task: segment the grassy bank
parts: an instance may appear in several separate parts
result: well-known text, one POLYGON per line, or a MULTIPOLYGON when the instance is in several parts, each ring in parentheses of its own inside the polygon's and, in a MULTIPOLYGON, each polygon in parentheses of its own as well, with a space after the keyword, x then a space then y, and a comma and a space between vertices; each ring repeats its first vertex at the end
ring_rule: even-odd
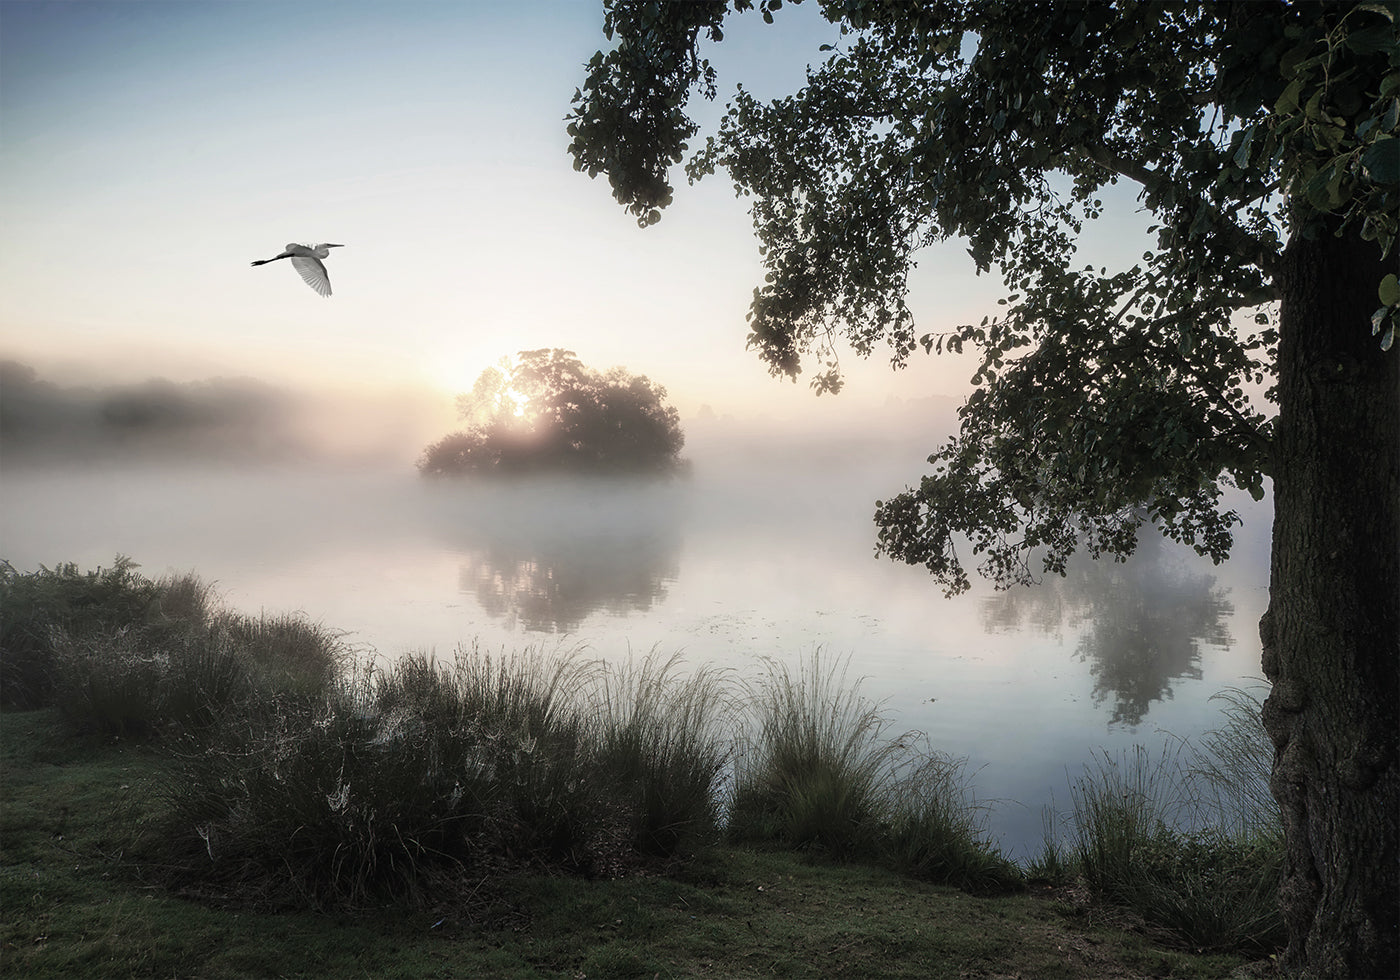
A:
POLYGON ((1182 743, 1171 759, 1102 760, 1072 786, 1073 814, 1048 817, 1045 853, 1027 869, 1009 861, 989 838, 962 766, 915 733, 896 731, 837 663, 816 654, 796 670, 770 662, 755 677, 733 678, 656 655, 613 665, 572 653, 460 651, 448 661, 408 655, 386 668, 352 657, 333 632, 295 617, 247 617, 218 607, 193 575, 150 581, 121 559, 109 570, 0 568, 0 668, 4 681, 3 940, 6 959, 37 975, 345 975, 348 963, 370 975, 830 975, 1222 976, 1276 945, 1277 823, 1261 781, 1257 705, 1239 691, 1229 700, 1228 723, 1199 747, 1182 743))
POLYGON ((288 907, 272 910, 211 887, 167 888, 162 851, 148 830, 162 819, 158 788, 170 773, 171 755, 158 748, 123 740, 95 743, 67 735, 53 710, 0 713, 4 795, 0 821, 0 947, 6 975, 30 977, 717 977, 1225 977, 1239 974, 1247 959, 1237 954, 1197 955, 1119 915, 1087 904, 1071 890, 979 897, 872 867, 815 860, 790 851, 722 846, 701 847, 682 867, 612 880, 530 872, 482 877, 469 889, 425 895, 420 903, 324 912, 288 907))

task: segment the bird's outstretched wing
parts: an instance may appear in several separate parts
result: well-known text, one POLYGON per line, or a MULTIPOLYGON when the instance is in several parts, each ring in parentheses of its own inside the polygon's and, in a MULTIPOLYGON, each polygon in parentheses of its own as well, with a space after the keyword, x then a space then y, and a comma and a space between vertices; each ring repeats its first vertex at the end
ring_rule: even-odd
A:
POLYGON ((292 255, 291 261, 296 270, 307 284, 323 297, 329 297, 332 291, 327 272, 323 264, 316 257, 301 255, 292 255))

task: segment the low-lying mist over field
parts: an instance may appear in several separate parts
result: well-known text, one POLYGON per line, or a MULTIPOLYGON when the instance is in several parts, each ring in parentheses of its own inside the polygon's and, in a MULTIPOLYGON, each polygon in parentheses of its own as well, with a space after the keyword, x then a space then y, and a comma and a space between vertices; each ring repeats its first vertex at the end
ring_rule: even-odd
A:
POLYGON ((0 451, 7 466, 85 463, 191 462, 282 463, 296 461, 389 463, 412 460, 426 440, 452 417, 450 398, 425 390, 352 392, 332 389, 318 391, 280 386, 243 376, 180 382, 159 378, 124 384, 64 384, 48 380, 32 367, 13 360, 0 361, 0 451))

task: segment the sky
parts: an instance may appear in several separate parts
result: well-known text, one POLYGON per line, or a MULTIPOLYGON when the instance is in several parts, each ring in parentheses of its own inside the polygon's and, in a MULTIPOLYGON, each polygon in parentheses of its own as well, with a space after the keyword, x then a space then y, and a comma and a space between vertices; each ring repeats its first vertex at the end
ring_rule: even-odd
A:
MULTIPOLYGON (((745 312, 763 273, 747 209, 722 174, 689 188, 678 173, 676 200, 659 225, 643 230, 612 199, 605 179, 590 180, 570 166, 564 118, 589 56, 603 45, 600 4, 581 0, 389 2, 4 2, 0 2, 0 357, 22 360, 50 380, 91 383, 243 376, 312 389, 461 391, 501 356, 536 347, 567 347, 595 369, 621 365, 664 386, 684 419, 706 406, 721 415, 819 415, 931 395, 964 396, 971 359, 923 357, 895 373, 879 350, 868 362, 842 357, 849 386, 836 400, 771 376, 745 344, 745 312), (343 242, 327 262, 335 296, 320 298, 284 262, 252 269, 249 261, 277 255, 288 242, 343 242)), ((794 91, 835 31, 810 5, 784 9, 771 28, 754 15, 736 19, 709 54, 720 73, 720 104, 701 106, 696 118, 713 122, 738 81, 762 97, 794 91)), ((909 298, 919 331, 945 328, 994 311, 1000 283, 976 275, 959 242, 922 255, 909 298)), ((1111 255, 1123 247, 1110 233, 1098 246, 1111 255)), ((1134 226, 1128 197, 1121 228, 1134 226)))

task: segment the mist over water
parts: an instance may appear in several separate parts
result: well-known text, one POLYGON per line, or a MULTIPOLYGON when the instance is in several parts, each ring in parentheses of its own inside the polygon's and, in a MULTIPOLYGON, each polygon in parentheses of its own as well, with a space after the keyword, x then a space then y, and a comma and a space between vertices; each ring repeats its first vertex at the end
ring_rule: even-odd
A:
POLYGON ((0 555, 22 571, 69 560, 90 568, 129 554, 149 575, 192 570, 215 585, 226 603, 247 612, 301 610, 384 658, 424 649, 448 656, 459 643, 509 651, 530 644, 583 646, 601 658, 680 649, 688 660, 751 672, 761 656, 796 662, 817 647, 851 660, 850 676, 866 678, 862 693, 885 702, 898 728, 921 728, 943 750, 969 757, 979 798, 1001 800, 991 827, 1004 846, 1022 854, 1040 841, 1042 803, 1068 800, 1068 781, 1095 749, 1160 744, 1159 729, 1190 737, 1218 723, 1210 695, 1260 675, 1257 623, 1266 602, 1269 506, 1244 499, 1234 558, 1219 568, 1168 542, 1146 539, 1132 562, 1082 563, 1032 589, 998 593, 979 583, 970 594, 947 600, 925 572, 874 556, 873 502, 917 481, 937 440, 928 431, 949 424, 947 406, 907 406, 843 430, 807 431, 713 420, 686 424, 690 476, 650 481, 610 479, 458 483, 423 481, 407 463, 158 463, 0 468, 0 555))

